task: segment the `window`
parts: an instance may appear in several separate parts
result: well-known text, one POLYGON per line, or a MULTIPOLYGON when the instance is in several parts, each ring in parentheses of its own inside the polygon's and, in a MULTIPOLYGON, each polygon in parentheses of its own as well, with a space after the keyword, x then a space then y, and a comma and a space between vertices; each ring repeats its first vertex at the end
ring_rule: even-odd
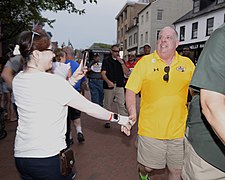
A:
POLYGON ((185 26, 181 26, 180 29, 180 41, 184 41, 185 39, 185 26))
POLYGON ((132 36, 129 36, 129 46, 132 46, 132 36))
POLYGON ((196 23, 192 23, 192 39, 197 39, 198 27, 198 22, 194 22, 196 23))
POLYGON ((163 10, 158 9, 157 12, 157 20, 162 20, 163 10))
POLYGON ((146 12, 146 22, 148 22, 149 18, 149 14, 150 13, 146 12))
POLYGON ((121 28, 121 37, 123 37, 123 28, 121 28))
POLYGON ((144 22, 144 15, 142 15, 141 18, 141 24, 145 23, 144 22))
POLYGON ((123 22, 123 16, 121 14, 120 19, 121 17, 120 21, 122 25, 123 22))
POLYGON ((149 42, 148 41, 148 32, 145 32, 145 43, 149 42))
POLYGON ((141 34, 140 43, 143 44, 143 34, 141 34))
POLYGON ((195 0, 193 6, 194 6, 193 9, 194 14, 195 13, 199 11, 200 9, 200 0, 195 0))
POLYGON ((225 0, 217 0, 217 4, 224 3, 225 1, 225 0))
POLYGON ((127 39, 125 39, 124 44, 124 48, 127 49, 127 39))
POLYGON ((156 33, 156 38, 158 41, 160 30, 157 30, 156 33))
POLYGON ((120 31, 118 31, 118 33, 117 37, 120 38, 120 31))
POLYGON ((206 36, 210 36, 210 35, 213 31, 214 22, 214 18, 209 18, 208 20, 207 18, 207 23, 206 32, 206 36))
POLYGON ((125 21, 127 18, 127 10, 126 12, 125 10, 124 15, 125 21))
POLYGON ((134 41, 133 39, 135 45, 137 42, 137 33, 134 33, 134 41))

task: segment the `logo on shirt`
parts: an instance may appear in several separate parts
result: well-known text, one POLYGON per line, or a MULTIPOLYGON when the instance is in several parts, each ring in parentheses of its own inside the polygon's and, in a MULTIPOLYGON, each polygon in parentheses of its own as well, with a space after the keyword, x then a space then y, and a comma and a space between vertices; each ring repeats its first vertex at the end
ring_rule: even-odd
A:
POLYGON ((176 68, 177 71, 184 72, 185 70, 186 69, 182 66, 180 66, 176 68))

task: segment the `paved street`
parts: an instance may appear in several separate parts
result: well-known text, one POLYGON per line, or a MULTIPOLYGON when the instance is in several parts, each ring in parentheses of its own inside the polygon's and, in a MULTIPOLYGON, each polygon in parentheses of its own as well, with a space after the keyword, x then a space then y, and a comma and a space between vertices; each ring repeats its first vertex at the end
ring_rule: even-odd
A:
MULTIPOLYGON (((113 123, 111 124, 111 128, 109 129, 104 128, 104 121, 100 121, 93 118, 84 114, 82 114, 83 131, 85 136, 85 143, 81 145, 77 143, 76 139, 76 135, 74 136, 75 140, 73 147, 76 153, 76 162, 75 168, 77 172, 76 180, 137 180, 138 178, 136 164, 136 149, 134 144, 136 137, 137 126, 133 127, 132 131, 132 135, 129 137, 120 132, 120 128, 117 124, 113 123)), ((19 176, 16 169, 14 164, 13 153, 13 148, 15 133, 17 122, 6 122, 6 129, 9 135, 4 139, 0 141, 0 174, 1 180, 19 180, 19 176)), ((159 178, 155 177, 154 180, 159 178)), ((74 129, 72 129, 74 134, 74 129)))
MULTIPOLYGON (((85 139, 86 140, 84 144, 80 145, 75 141, 73 147, 76 153, 76 166, 77 175, 76 180, 100 180, 111 179, 115 180, 120 179, 128 180, 137 179, 136 166, 136 153, 134 143, 135 135, 130 136, 132 137, 127 137, 120 132, 118 124, 112 124, 111 129, 104 129, 104 122, 100 121, 83 114, 82 119, 84 129, 85 139)), ((16 126, 18 122, 9 122, 6 124, 8 135, 5 139, 0 141, 0 176, 2 180, 20 180, 16 169, 15 168, 13 156, 13 146, 16 126)))

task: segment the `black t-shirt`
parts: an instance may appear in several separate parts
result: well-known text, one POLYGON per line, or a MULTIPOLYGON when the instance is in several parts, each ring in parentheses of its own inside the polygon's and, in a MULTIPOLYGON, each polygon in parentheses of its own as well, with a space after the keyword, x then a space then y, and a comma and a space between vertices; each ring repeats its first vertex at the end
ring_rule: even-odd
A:
MULTIPOLYGON (((124 75, 121 63, 119 61, 115 60, 114 60, 111 56, 103 60, 102 67, 101 71, 106 71, 106 75, 109 80, 116 84, 117 87, 124 87, 124 75)), ((110 89, 105 81, 103 83, 103 88, 106 89, 110 89)))

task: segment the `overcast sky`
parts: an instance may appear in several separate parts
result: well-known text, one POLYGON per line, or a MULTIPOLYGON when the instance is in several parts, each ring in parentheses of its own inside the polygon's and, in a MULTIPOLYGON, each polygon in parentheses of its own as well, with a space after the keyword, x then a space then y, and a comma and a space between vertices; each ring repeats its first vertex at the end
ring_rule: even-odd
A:
MULTIPOLYGON (((126 4, 127 0, 97 0, 98 2, 97 4, 93 3, 86 3, 85 5, 81 4, 82 0, 76 0, 75 4, 77 8, 86 8, 86 14, 82 15, 74 14, 76 13, 70 14, 66 12, 60 12, 56 13, 48 12, 43 13, 43 15, 50 19, 56 19, 56 22, 53 24, 54 28, 50 28, 47 24, 44 28, 48 31, 52 31, 50 32, 54 35, 52 41, 58 41, 60 46, 64 41, 67 46, 68 40, 72 43, 73 47, 77 49, 82 49, 90 47, 94 42, 101 43, 111 44, 116 43, 116 22, 115 17, 123 7, 126 4)), ((132 1, 138 1, 136 0, 129 0, 132 1)))

